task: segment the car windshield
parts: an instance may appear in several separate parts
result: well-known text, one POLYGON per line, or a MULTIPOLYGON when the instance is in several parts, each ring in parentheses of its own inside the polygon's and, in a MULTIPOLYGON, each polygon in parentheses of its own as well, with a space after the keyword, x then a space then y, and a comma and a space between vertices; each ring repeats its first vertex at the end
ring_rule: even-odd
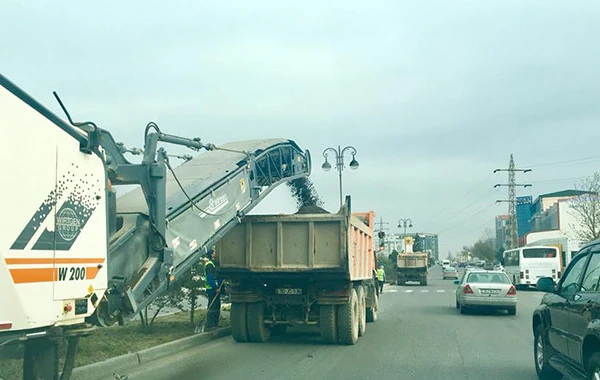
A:
POLYGON ((502 273, 492 273, 480 272, 478 273, 470 273, 467 278, 467 283, 488 283, 509 284, 510 281, 506 274, 502 273))
POLYGON ((456 271, 456 268, 452 267, 448 267, 447 266, 446 271, 456 271))

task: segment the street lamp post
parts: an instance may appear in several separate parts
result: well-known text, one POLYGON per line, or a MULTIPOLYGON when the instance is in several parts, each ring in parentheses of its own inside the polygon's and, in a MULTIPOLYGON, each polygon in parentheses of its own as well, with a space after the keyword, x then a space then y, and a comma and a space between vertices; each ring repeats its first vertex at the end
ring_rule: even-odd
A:
POLYGON ((399 219, 398 226, 400 228, 404 228, 403 240, 404 252, 406 252, 406 243, 405 239, 406 237, 406 233, 407 227, 413 228, 412 221, 412 219, 408 218, 404 218, 406 219, 399 219))
POLYGON ((406 237, 406 233, 407 227, 411 228, 413 227, 412 222, 413 221, 409 218, 404 218, 406 219, 399 219, 399 222, 398 227, 401 228, 403 227, 404 229, 404 236, 402 237, 406 237))
POLYGON ((354 156, 358 153, 355 148, 351 146, 347 146, 342 149, 338 144, 337 149, 330 147, 326 148, 323 152, 323 154, 325 161, 322 165, 322 169, 325 171, 329 171, 332 167, 328 160, 328 152, 335 154, 336 164, 336 168, 339 173, 339 184, 340 208, 343 204, 342 175, 342 171, 344 168, 344 153, 348 151, 352 154, 352 159, 349 165, 350 169, 356 170, 359 166, 358 160, 357 162, 354 156))

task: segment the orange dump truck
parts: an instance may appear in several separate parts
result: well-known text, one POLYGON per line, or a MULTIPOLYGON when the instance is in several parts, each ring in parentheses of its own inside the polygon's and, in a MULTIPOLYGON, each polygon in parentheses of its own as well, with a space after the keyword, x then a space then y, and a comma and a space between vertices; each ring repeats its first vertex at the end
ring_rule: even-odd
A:
POLYGON ((354 344, 366 330, 366 323, 377 320, 378 297, 373 274, 376 268, 376 259, 373 247, 373 233, 374 213, 350 213, 350 196, 345 204, 337 214, 321 213, 282 215, 257 215, 247 216, 217 243, 216 251, 219 262, 218 275, 229 282, 228 290, 231 302, 231 321, 233 338, 239 342, 264 342, 274 333, 283 333, 287 327, 294 325, 314 325, 319 327, 323 339, 329 343, 354 344))

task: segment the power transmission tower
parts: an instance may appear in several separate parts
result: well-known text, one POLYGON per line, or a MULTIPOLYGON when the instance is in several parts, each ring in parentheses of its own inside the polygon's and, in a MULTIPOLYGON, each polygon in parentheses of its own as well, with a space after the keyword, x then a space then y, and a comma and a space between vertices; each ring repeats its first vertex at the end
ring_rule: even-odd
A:
POLYGON ((385 238, 386 234, 384 233, 389 229, 384 227, 384 225, 389 225, 389 222, 384 222, 382 217, 380 217, 380 221, 379 222, 375 222, 376 225, 379 225, 379 229, 378 229, 374 232, 377 232, 377 236, 379 237, 379 247, 384 247, 385 245, 385 238))
POLYGON ((379 229, 376 230, 376 232, 382 231, 386 231, 389 229, 382 226, 387 225, 389 225, 389 222, 384 222, 382 217, 380 217, 380 221, 379 222, 375 222, 376 225, 379 225, 379 229))
POLYGON ((508 184, 498 184, 494 185, 494 188, 501 186, 507 186, 509 191, 508 194, 508 200, 497 200, 496 203, 503 202, 509 203, 509 237, 508 241, 509 245, 508 249, 516 248, 519 246, 518 237, 518 230, 516 210, 516 187, 524 187, 524 188, 532 186, 531 184, 516 184, 516 172, 520 172, 524 173, 531 172, 531 169, 516 169, 514 163, 513 154, 510 154, 509 169, 495 169, 494 173, 502 171, 508 172, 508 184))

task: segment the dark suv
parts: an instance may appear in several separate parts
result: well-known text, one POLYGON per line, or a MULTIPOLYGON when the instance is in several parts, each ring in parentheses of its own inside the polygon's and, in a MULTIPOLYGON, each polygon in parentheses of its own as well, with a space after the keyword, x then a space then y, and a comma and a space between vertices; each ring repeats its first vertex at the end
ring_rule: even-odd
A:
POLYGON ((600 379, 600 239, 588 244, 573 257, 560 281, 555 285, 552 278, 540 278, 537 284, 538 289, 547 293, 533 314, 534 348, 535 366, 539 379, 560 379, 563 374, 575 378, 600 379))

